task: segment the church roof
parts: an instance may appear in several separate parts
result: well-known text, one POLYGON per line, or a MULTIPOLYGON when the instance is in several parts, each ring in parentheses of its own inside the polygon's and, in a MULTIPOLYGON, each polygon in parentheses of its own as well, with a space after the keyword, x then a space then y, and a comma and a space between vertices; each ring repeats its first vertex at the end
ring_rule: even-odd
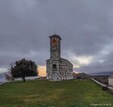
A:
POLYGON ((62 58, 60 59, 69 63, 73 66, 73 65, 69 60, 62 58))
POLYGON ((55 34, 49 37, 51 38, 56 37, 60 39, 61 41, 61 37, 59 35, 55 34))

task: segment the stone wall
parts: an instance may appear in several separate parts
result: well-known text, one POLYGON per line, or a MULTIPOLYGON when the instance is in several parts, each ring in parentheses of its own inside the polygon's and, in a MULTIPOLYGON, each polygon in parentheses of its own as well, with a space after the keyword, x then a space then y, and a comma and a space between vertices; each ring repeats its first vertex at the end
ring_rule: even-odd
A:
POLYGON ((73 74, 72 76, 73 72, 73 65, 67 60, 62 58, 59 60, 53 60, 51 59, 47 60, 46 65, 47 63, 47 69, 46 67, 47 71, 47 79, 52 80, 58 81, 59 80, 73 79, 73 74))

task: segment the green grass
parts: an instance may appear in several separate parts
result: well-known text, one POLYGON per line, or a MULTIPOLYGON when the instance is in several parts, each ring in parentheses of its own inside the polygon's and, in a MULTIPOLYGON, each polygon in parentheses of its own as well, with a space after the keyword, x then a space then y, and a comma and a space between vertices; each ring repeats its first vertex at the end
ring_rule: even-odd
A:
MULTIPOLYGON (((96 84, 90 80, 71 80, 67 81, 53 82, 45 80, 35 80, 31 81, 28 81, 24 83, 22 82, 17 82, 7 83, 0 86, 0 107, 93 107, 95 106, 90 104, 101 104, 101 107, 109 107, 109 106, 113 107, 113 94, 107 91, 102 91, 100 87, 96 84), (110 103, 112 105, 109 105, 110 103), (106 105, 107 103, 108 105, 106 105)), ((99 105, 95 107, 100 107, 100 105, 99 105)))

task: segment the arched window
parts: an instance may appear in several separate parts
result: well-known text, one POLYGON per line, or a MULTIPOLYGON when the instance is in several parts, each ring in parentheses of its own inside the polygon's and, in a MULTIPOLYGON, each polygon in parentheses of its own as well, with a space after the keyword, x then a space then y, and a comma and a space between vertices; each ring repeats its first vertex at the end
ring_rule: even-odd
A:
POLYGON ((57 69, 57 65, 55 64, 53 64, 52 67, 55 72, 57 69))

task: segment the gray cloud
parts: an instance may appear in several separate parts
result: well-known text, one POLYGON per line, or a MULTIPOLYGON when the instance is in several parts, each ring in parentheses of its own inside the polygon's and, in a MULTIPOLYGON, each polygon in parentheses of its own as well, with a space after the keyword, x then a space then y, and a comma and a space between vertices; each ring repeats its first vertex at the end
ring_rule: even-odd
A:
POLYGON ((113 70, 112 66, 113 62, 112 58, 113 56, 113 49, 112 45, 113 37, 113 12, 112 14, 113 6, 113 1, 111 0, 108 1, 104 0, 70 0, 72 1, 66 0, 46 0, 48 1, 42 0, 0 0, 0 67, 3 68, 8 67, 10 62, 23 58, 23 57, 34 60, 37 64, 41 65, 45 65, 45 60, 49 58, 49 39, 48 37, 56 32, 57 34, 61 35, 62 39, 62 57, 68 57, 71 62, 72 60, 69 56, 72 55, 71 57, 75 57, 75 63, 78 64, 76 57, 86 57, 91 56, 93 59, 89 64, 83 65, 79 68, 74 68, 81 72, 89 72, 98 71, 113 70), (107 55, 104 51, 108 52, 107 55), (108 46, 109 49, 105 48, 108 46))

